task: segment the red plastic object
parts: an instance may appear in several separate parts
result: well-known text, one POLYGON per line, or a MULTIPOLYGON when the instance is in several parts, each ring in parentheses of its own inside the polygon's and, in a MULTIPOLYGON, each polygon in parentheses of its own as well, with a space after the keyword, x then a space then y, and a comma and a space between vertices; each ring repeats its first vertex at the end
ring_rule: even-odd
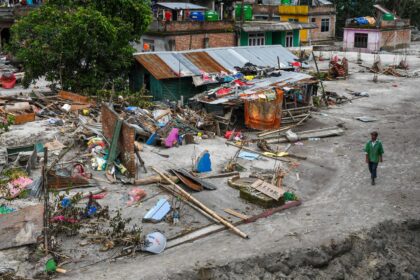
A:
POLYGON ((14 88, 14 87, 16 83, 16 78, 14 74, 12 74, 9 76, 2 75, 0 79, 1 84, 3 88, 8 89, 14 88))

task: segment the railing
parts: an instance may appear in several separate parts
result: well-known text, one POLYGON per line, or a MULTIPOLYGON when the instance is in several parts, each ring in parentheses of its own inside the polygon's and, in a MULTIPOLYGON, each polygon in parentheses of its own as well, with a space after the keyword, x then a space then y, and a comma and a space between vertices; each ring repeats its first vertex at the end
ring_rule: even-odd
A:
POLYGON ((228 21, 222 20, 220 21, 153 21, 151 25, 149 26, 148 31, 151 32, 172 32, 193 31, 199 31, 230 30, 234 30, 234 21, 228 21))

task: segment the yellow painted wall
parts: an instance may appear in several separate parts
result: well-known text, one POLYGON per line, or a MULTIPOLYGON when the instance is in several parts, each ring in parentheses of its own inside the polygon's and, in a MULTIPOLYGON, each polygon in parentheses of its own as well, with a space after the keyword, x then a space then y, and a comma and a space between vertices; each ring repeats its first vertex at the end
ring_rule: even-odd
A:
MULTIPOLYGON (((307 6, 298 6, 280 5, 279 8, 280 20, 283 22, 288 22, 290 18, 291 19, 296 19, 299 21, 297 22, 309 23, 309 17, 308 15, 309 11, 309 7, 307 6)), ((308 30, 301 30, 300 33, 300 41, 303 42, 307 42, 308 40, 308 30)))

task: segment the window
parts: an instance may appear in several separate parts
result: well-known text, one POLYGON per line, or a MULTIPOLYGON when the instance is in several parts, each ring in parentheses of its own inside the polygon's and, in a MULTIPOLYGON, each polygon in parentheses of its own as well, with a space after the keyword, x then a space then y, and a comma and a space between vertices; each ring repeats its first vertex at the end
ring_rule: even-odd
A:
POLYGON ((328 18, 323 18, 325 19, 321 19, 321 32, 329 32, 330 30, 330 19, 328 18))
POLYGON ((209 38, 207 37, 203 39, 204 47, 205 48, 209 48, 209 38))
POLYGON ((288 21, 291 22, 298 22, 298 19, 293 18, 289 18, 288 21))
POLYGON ((354 47, 357 48, 367 48, 368 38, 368 34, 362 33, 355 33, 354 38, 354 47))
POLYGON ((151 52, 155 51, 155 44, 154 40, 144 39, 143 40, 143 51, 146 52, 153 51, 151 52))
POLYGON ((250 46, 254 46, 265 45, 265 37, 264 33, 250 33, 249 36, 248 41, 248 45, 250 46))
POLYGON ((171 51, 175 51, 176 47, 176 44, 175 39, 170 39, 169 41, 168 39, 168 43, 169 49, 167 50, 171 51))
POLYGON ((286 47, 293 47, 293 33, 292 31, 288 31, 287 33, 286 31, 286 47))
POLYGON ((311 19, 311 22, 315 23, 316 22, 316 18, 315 17, 311 19))

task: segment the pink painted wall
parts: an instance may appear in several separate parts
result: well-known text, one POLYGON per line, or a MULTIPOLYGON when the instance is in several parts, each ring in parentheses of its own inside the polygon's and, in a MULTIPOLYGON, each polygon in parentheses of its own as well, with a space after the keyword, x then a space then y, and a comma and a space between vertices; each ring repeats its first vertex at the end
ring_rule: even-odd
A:
POLYGON ((355 33, 361 33, 368 34, 368 41, 367 48, 363 49, 364 48, 360 48, 361 52, 372 52, 377 51, 380 49, 381 37, 380 30, 376 29, 368 29, 350 28, 346 28, 345 30, 344 28, 343 45, 343 49, 349 51, 357 51, 360 49, 354 47, 354 43, 355 33))

